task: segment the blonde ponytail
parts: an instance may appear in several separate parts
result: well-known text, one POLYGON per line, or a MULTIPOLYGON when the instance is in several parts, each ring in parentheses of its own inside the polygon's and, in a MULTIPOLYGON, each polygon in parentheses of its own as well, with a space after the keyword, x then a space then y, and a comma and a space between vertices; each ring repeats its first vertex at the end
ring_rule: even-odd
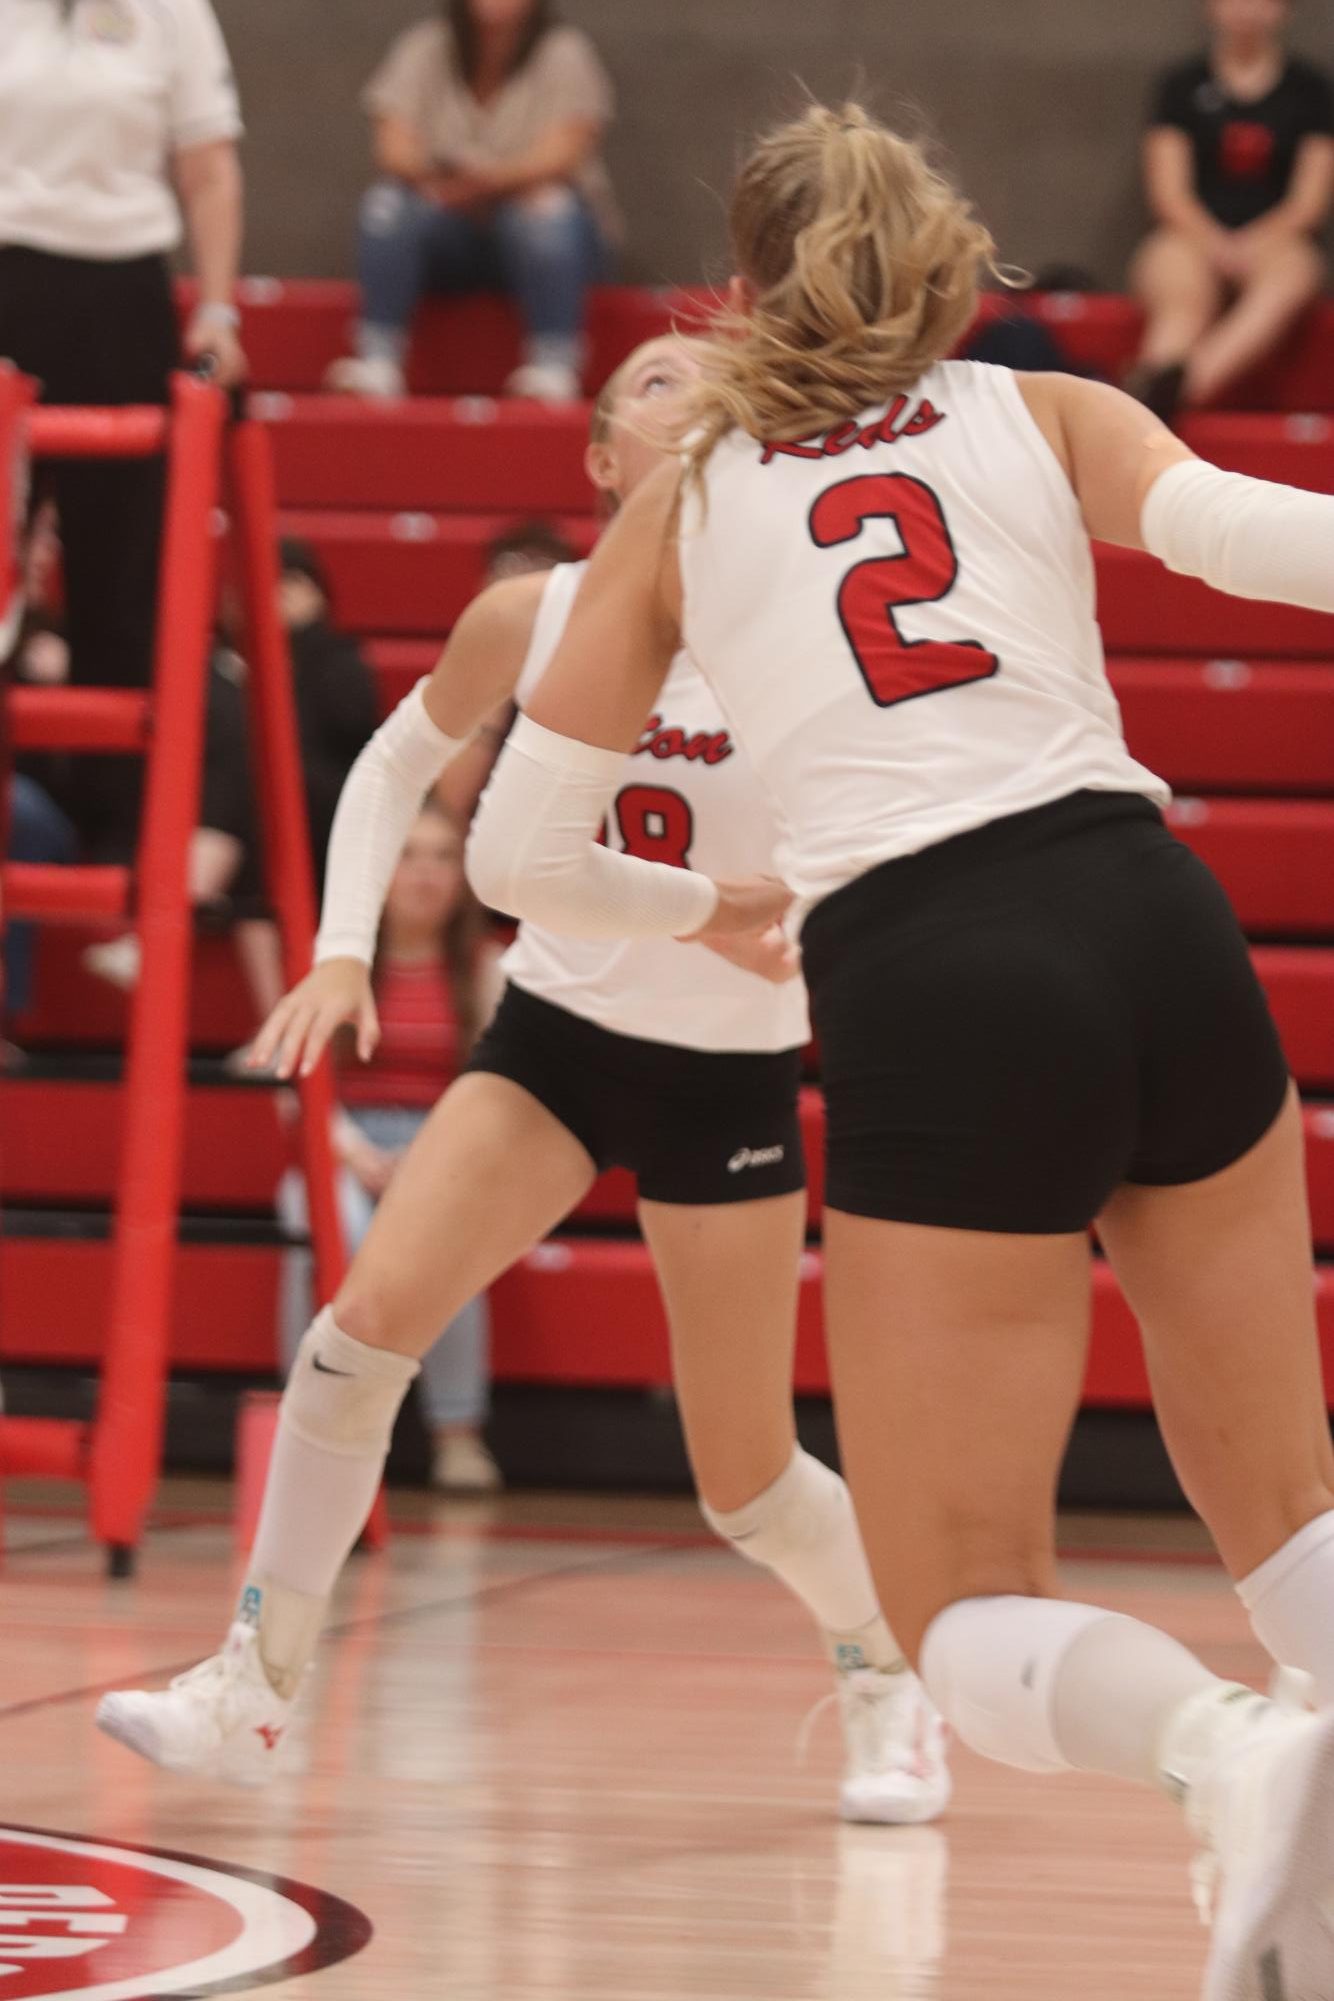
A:
POLYGON ((697 473, 720 438, 734 427, 763 440, 791 440, 832 427, 908 388, 954 347, 974 317, 980 275, 994 257, 993 239, 962 196, 932 167, 919 146, 892 133, 855 102, 837 111, 820 105, 762 139, 741 170, 731 203, 730 226, 735 266, 754 294, 746 310, 728 308, 714 325, 702 382, 692 399, 686 456, 697 473))

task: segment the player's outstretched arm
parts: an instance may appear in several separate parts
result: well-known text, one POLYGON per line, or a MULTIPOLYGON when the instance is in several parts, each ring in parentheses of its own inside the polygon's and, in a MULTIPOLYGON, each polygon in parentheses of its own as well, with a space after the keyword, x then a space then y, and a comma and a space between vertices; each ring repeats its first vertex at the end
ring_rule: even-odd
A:
POLYGON ((1148 551, 1175 572, 1200 578, 1227 593, 1334 613, 1334 498, 1222 470, 1198 458, 1157 419, 1116 389, 1055 375, 1044 389, 1036 376, 1022 381, 1024 398, 1066 466, 1091 536, 1148 551))
POLYGON ((482 594, 461 617, 431 676, 418 684, 362 749, 342 789, 330 839, 323 907, 313 970, 279 1003, 254 1041, 248 1061, 253 1069, 275 1068, 283 1077, 312 1070, 338 1026, 355 1021, 359 1054, 367 1060, 379 1036, 369 977, 385 894, 423 798, 451 762, 467 749, 473 733, 514 690, 530 641, 544 578, 511 579, 482 594))

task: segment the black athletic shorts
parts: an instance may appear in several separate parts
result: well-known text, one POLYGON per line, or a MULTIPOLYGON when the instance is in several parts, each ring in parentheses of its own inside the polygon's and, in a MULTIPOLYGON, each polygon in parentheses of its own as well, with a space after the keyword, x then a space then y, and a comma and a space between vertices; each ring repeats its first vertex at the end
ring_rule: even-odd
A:
POLYGON ((1156 806, 1136 794, 1081 792, 882 865, 816 905, 803 929, 803 957, 820 1047, 828 1114, 827 1202, 848 1213, 940 1226, 1011 1233, 1063 1233, 1086 1229, 1121 1183, 1169 1185, 1200 1180, 1231 1165, 1264 1135, 1282 1107, 1289 1077, 1275 1028, 1230 904, 1213 875, 1168 831, 1156 806))
POLYGON ((670 1204, 713 1205, 787 1194, 805 1186, 805 1167, 798 1115, 801 1050, 766 1053, 704 1052, 615 1033, 510 984, 466 1068, 507 1077, 534 1097, 581 1143, 600 1171, 618 1165, 636 1174, 641 1199, 670 1204))

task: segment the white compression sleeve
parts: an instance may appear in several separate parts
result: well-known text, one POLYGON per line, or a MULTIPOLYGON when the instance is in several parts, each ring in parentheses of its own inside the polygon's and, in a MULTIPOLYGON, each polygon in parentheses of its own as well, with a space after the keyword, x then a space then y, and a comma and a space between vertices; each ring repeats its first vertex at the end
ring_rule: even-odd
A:
POLYGON ((547 730, 520 714, 498 762, 475 819, 467 851, 468 875, 476 894, 489 906, 571 936, 593 938, 687 936, 708 923, 717 905, 717 889, 706 875, 611 852, 597 843, 599 830, 625 768, 625 753, 588 745, 547 730))
POLYGON ((1169 467, 1152 485, 1141 511, 1141 530, 1145 548, 1172 570, 1199 578, 1232 595, 1287 603, 1324 612, 1334 612, 1334 498, 1218 469, 1202 460, 1186 460, 1169 467))
POLYGON ((405 842, 426 793, 462 745, 436 727, 425 707, 423 678, 388 717, 359 753, 340 795, 329 842, 322 916, 314 953, 315 963, 346 955, 371 965, 385 896, 405 842))

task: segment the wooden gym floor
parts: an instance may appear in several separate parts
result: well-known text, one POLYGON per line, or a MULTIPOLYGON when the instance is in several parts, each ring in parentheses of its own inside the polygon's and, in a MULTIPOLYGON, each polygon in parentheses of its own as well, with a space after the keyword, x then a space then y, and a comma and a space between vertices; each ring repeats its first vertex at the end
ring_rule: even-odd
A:
MULTIPOLYGON (((251 1992, 262 1979, 273 2001, 668 2001, 940 2001, 1187 2001, 1198 1993, 1204 1942, 1186 1891, 1187 1841, 1175 1810, 1145 1791, 1084 1779, 1040 1781, 957 1754, 957 1801, 939 1829, 845 1829, 833 1815, 840 1740, 832 1711, 816 1722, 804 1764, 796 1752, 802 1718, 830 1687, 804 1613, 767 1578, 706 1540, 686 1504, 524 1497, 491 1504, 412 1503, 388 1557, 356 1559, 344 1583, 297 1751, 304 1769, 257 1795, 180 1781, 142 1765, 91 1727, 97 1693, 176 1672, 215 1648, 238 1575, 224 1516, 225 1490, 173 1483, 134 1584, 108 1584, 75 1516, 31 1508, 8 1517, 0 1739, 7 1826, 0 1835, 0 1998, 37 1994, 117 2001, 218 1992, 198 1963, 220 1940, 225 1992, 251 1992), (354 1908, 306 1896, 273 1918, 194 1913, 180 1880, 114 1875, 117 1843, 289 1879, 354 1908), (90 1881, 109 1936, 49 1958, 22 1940, 66 1934, 72 1923, 3 1913, 51 1898, 54 1844, 24 1848, 26 1828, 70 1838, 59 1869, 90 1881), (68 1862, 91 1841, 101 1862, 68 1862)), ((1259 1680, 1264 1661, 1192 1524, 1074 1520, 1065 1525, 1068 1589, 1164 1624, 1227 1675, 1259 1680)))

